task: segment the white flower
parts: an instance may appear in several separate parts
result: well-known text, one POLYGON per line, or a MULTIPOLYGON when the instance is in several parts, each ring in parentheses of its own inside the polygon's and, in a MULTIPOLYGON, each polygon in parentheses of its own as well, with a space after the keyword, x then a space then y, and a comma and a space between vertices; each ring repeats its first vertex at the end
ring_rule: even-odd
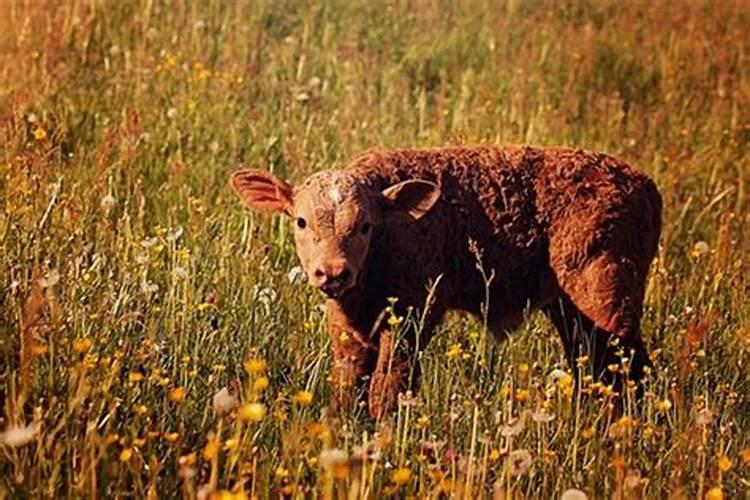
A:
POLYGON ((322 82, 322 81, 319 77, 315 76, 312 76, 308 81, 308 86, 311 88, 316 88, 320 86, 322 82))
POLYGON ((532 418, 535 422, 542 423, 548 423, 554 420, 555 414, 545 409, 540 409, 532 413, 532 418))
POLYGON ((287 278, 290 284, 297 285, 306 282, 306 275, 304 271, 301 266, 293 266, 287 274, 287 278))
POLYGON ((515 477, 524 474, 529 468, 532 463, 532 455, 527 449, 513 450, 509 455, 507 461, 508 470, 511 476, 515 477))
POLYGON ((140 243, 143 248, 149 248, 155 245, 158 241, 159 240, 155 237, 150 237, 142 240, 140 243))
POLYGON ((100 204, 101 208, 103 209, 105 213, 109 213, 116 204, 116 199, 111 193, 106 195, 101 199, 100 204))
POLYGON ((554 384, 560 380, 571 376, 565 370, 559 369, 555 369, 547 376, 547 380, 549 384, 554 384))
POLYGON ((7 428, 4 432, 0 433, 0 446, 17 447, 22 446, 30 442, 34 439, 37 430, 35 424, 31 424, 26 426, 16 426, 7 428))
POLYGON ((167 110, 166 114, 168 118, 172 119, 176 118, 178 113, 176 108, 172 107, 171 107, 167 110))
POLYGON ((707 408, 705 408, 699 412, 696 418, 697 423, 702 426, 706 426, 710 424, 713 420, 713 412, 707 408))
POLYGON ((34 113, 30 113, 27 117, 27 121, 32 124, 37 123, 38 119, 37 115, 34 113))
POLYGON ((186 269, 182 267, 178 266, 179 267, 174 268, 173 272, 175 277, 182 280, 186 279, 188 277, 188 273, 186 269))
POLYGON ((210 151, 214 154, 215 154, 219 151, 220 147, 220 145, 218 141, 214 140, 209 146, 210 151))
POLYGON ((348 463, 348 454, 344 451, 337 448, 323 450, 320 455, 319 460, 321 465, 326 468, 331 468, 337 465, 342 465, 348 463))
POLYGON ((170 231, 166 237, 167 241, 176 241, 180 238, 183 233, 183 227, 179 226, 170 231))
POLYGON ((527 413, 523 412, 519 418, 514 418, 512 419, 501 427, 501 434, 506 437, 511 437, 519 434, 523 430, 525 426, 525 422, 527 413))
POLYGON ((278 294, 274 288, 267 287, 260 289, 257 286, 254 291, 254 298, 259 302, 265 306, 268 307, 275 303, 277 298, 278 298, 278 294))
POLYGON ((213 396, 213 408, 216 413, 221 416, 226 414, 233 410, 238 405, 237 399, 229 393, 228 389, 224 387, 213 396))
POLYGON ((56 285, 60 280, 60 273, 55 269, 53 269, 48 271, 48 272, 44 278, 40 279, 40 285, 44 288, 50 288, 56 285))
POLYGON ((306 92, 299 92, 295 97, 295 99, 299 102, 304 102, 308 101, 310 97, 309 96, 306 92))
POLYGON ((561 496, 561 500, 588 500, 587 495, 582 491, 578 489, 573 488, 565 491, 561 496))

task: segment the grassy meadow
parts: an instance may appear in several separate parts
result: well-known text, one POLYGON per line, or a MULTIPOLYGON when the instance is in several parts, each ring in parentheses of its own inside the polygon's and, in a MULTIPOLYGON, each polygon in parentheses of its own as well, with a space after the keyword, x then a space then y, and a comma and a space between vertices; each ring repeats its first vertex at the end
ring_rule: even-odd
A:
POLYGON ((750 489, 750 213, 748 195, 750 152, 750 3, 745 0, 684 0, 330 1, 0 0, 0 497, 263 498, 280 497, 395 498, 746 498, 750 489), (365 418, 366 408, 333 419, 328 412, 330 349, 320 295, 295 279, 296 259, 287 220, 247 214, 228 186, 228 175, 239 166, 264 168, 296 181, 319 169, 340 167, 369 147, 517 143, 578 146, 612 153, 653 176, 664 198, 664 227, 658 257, 650 275, 643 328, 656 365, 640 412, 613 413, 608 389, 587 379, 575 387, 553 326, 536 314, 503 346, 489 341, 480 321, 453 314, 420 358, 424 378, 420 392, 403 397, 398 412, 377 423, 365 418))

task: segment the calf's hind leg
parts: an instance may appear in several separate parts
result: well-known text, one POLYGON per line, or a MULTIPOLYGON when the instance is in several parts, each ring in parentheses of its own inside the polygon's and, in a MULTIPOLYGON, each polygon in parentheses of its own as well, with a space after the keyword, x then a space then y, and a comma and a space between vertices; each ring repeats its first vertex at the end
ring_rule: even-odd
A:
POLYGON ((604 251, 582 266, 569 269, 555 269, 559 284, 564 294, 559 304, 551 306, 548 313, 558 329, 564 342, 569 344, 566 349, 570 363, 575 363, 581 341, 588 338, 594 376, 607 382, 615 382, 616 388, 621 389, 621 377, 614 377, 607 366, 620 363, 620 354, 630 359, 628 377, 637 382, 643 379, 645 368, 651 364, 640 334, 640 325, 646 277, 648 265, 623 256, 604 251))

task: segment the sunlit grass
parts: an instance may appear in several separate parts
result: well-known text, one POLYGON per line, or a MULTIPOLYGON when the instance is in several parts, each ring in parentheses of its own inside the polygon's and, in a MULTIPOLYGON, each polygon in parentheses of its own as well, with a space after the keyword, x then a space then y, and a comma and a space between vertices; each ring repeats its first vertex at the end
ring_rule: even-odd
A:
POLYGON ((532 1, 433 3, 325 2, 310 7, 293 2, 130 2, 70 0, 59 5, 6 0, 0 15, 0 201, 0 496, 242 496, 417 497, 577 498, 575 488, 594 498, 739 498, 750 488, 750 305, 748 301, 748 161, 750 157, 750 10, 743 1, 696 2, 532 1), (648 286, 644 332, 656 366, 641 411, 610 412, 610 389, 584 376, 577 389, 552 326, 536 315, 502 347, 488 339, 480 322, 453 314, 421 357, 422 388, 402 397, 397 413, 376 424, 365 418, 366 408, 334 419, 327 410, 329 349, 320 297, 300 283, 286 221, 245 214, 227 186, 228 174, 239 165, 263 167, 296 181, 318 169, 342 166, 355 154, 372 147, 519 142, 574 145, 613 153, 652 175, 665 198, 664 232, 648 286))

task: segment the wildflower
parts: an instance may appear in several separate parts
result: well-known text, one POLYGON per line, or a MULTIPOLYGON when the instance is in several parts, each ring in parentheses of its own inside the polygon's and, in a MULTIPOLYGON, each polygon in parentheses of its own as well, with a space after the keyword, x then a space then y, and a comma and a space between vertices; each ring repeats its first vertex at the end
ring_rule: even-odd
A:
POLYGON ((119 461, 122 462, 128 462, 131 458, 133 454, 133 450, 130 448, 126 448, 121 451, 121 452, 119 456, 119 461))
POLYGON ((501 427, 501 434, 506 437, 511 437, 519 434, 525 427, 526 414, 525 412, 518 418, 512 419, 506 424, 501 427))
POLYGON ((173 433, 165 433, 163 436, 166 441, 170 443, 176 442, 177 441, 179 437, 179 433, 175 432, 171 432, 173 433))
POLYGON ((178 113, 176 108, 172 107, 171 107, 167 110, 166 114, 169 119, 173 119, 176 118, 178 113))
POLYGON ((139 448, 144 446, 146 442, 146 439, 144 438, 134 438, 132 443, 134 447, 139 448))
POLYGON ((573 488, 565 491, 562 495, 560 500, 588 500, 587 495, 582 491, 578 489, 573 488))
POLYGON ((306 280, 306 274, 301 266, 293 266, 287 275, 288 282, 293 285, 297 285, 305 282, 306 280))
POLYGON ((656 403, 656 409, 661 412, 665 413, 669 411, 671 409, 672 405, 671 401, 668 399, 663 399, 665 400, 661 400, 656 403))
POLYGON ((170 400, 176 403, 180 403, 184 401, 186 394, 185 389, 181 387, 176 387, 170 391, 169 396, 170 400))
POLYGON ((75 352, 82 353, 88 351, 92 344, 91 340, 87 338, 76 338, 73 342, 72 347, 75 352))
POLYGON ((532 413, 532 418, 535 422, 540 423, 548 423, 554 420, 555 417, 554 413, 542 408, 532 413))
POLYGON ((112 210, 116 204, 116 199, 111 193, 106 195, 102 198, 100 202, 100 206, 104 212, 108 214, 112 210))
POLYGON ((297 392, 293 398, 294 402, 302 406, 308 406, 312 403, 313 399, 313 395, 311 392, 302 390, 297 392))
POLYGON ((227 450, 234 450, 238 447, 239 443, 239 440, 235 438, 230 438, 225 441, 224 445, 224 449, 227 450))
POLYGON ((131 383, 137 383, 143 380, 144 376, 142 373, 135 371, 131 371, 128 375, 128 381, 131 383))
POLYGON ((497 449, 492 449, 489 454, 487 459, 491 462, 495 462, 500 458, 501 454, 501 452, 497 449))
POLYGON ((463 352, 462 348, 460 343, 454 343, 446 352, 446 357, 450 360, 455 359, 460 357, 463 352))
POLYGON ((212 403, 213 408, 216 413, 221 416, 226 414, 233 410, 237 405, 237 399, 229 393, 228 389, 224 387, 213 396, 212 403))
POLYGON ((720 486, 717 486, 712 488, 707 492, 706 496, 706 500, 723 500, 724 496, 723 491, 720 486))
POLYGON ((37 141, 41 141, 45 139, 47 137, 47 133, 45 129, 39 126, 37 126, 34 131, 33 133, 34 137, 37 141))
POLYGON ((277 479, 283 479, 289 476, 289 470, 280 465, 281 466, 277 467, 274 473, 277 479))
POLYGON ((265 405, 258 403, 250 403, 244 405, 240 407, 237 413, 238 419, 243 422, 259 422, 265 417, 266 413, 266 409, 265 405))
POLYGON ((259 374, 265 371, 267 364, 265 360, 261 359, 250 359, 245 362, 244 366, 247 372, 252 375, 259 374))
MULTIPOLYGON (((576 358, 576 365, 581 368, 585 367, 588 362, 589 358, 587 355, 583 355, 576 358)), ((579 490, 567 490, 570 491, 581 491, 579 490)))
POLYGON ((336 479, 344 479, 349 474, 349 458, 346 452, 339 449, 335 448, 322 451, 319 458, 320 464, 327 470, 331 472, 332 476, 336 479))
POLYGON ((266 376, 261 376, 256 379, 253 383, 252 388, 253 393, 260 393, 264 391, 269 385, 269 380, 266 376))
POLYGON ((528 469, 532 463, 532 457, 530 451, 523 449, 515 450, 509 454, 507 464, 510 475, 514 477, 524 474, 528 469))
POLYGON ((620 418, 610 429, 609 433, 611 437, 616 438, 621 437, 625 435, 637 425, 637 421, 633 418, 627 415, 620 418))
POLYGON ((518 373, 521 375, 526 375, 529 371, 530 368, 528 364, 526 363, 521 363, 518 368, 518 373))
POLYGON ((174 268, 173 273, 175 277, 181 280, 185 280, 188 276, 188 272, 185 268, 181 266, 178 266, 174 268))
POLYGON ((706 426, 710 424, 713 420, 713 412, 707 408, 705 408, 699 412, 696 418, 696 423, 702 426, 706 426))
POLYGON ((36 426, 33 424, 25 426, 15 426, 7 428, 4 432, 0 433, 0 446, 6 446, 14 448, 22 446, 32 441, 36 433, 36 426))
POLYGON ((179 464, 182 466, 191 466, 196 464, 197 460, 197 458, 196 453, 191 453, 179 457, 179 464))
POLYGON ((530 391, 526 389, 518 389, 515 393, 515 399, 521 402, 523 402, 528 401, 531 397, 530 391))
POLYGON ((697 258, 709 252, 710 248, 708 244, 704 241, 699 241, 694 244, 691 254, 692 258, 697 258))
POLYGON ((406 467, 401 467, 392 472, 391 476, 391 480, 394 484, 398 486, 402 486, 408 483, 411 478, 412 473, 410 469, 406 467))
POLYGON ((746 465, 750 464, 750 448, 743 448, 739 453, 740 458, 742 461, 744 465, 746 465))
POLYGON ((596 433, 596 429, 595 425, 593 425, 581 431, 581 434, 584 439, 588 439, 592 438, 595 434, 596 433))
POLYGON ((203 458, 207 461, 211 461, 217 456, 219 449, 219 444, 217 440, 211 435, 208 440, 202 454, 203 458))
POLYGON ((322 80, 317 76, 312 76, 308 81, 308 86, 311 88, 316 88, 320 86, 322 82, 322 80))
POLYGON ((727 456, 723 454, 721 454, 718 459, 718 467, 721 472, 727 472, 732 468, 733 464, 731 459, 727 456))
POLYGON ((143 415, 148 411, 148 407, 146 405, 140 404, 142 405, 137 405, 134 409, 135 413, 139 415, 143 415))
POLYGON ((57 284, 60 280, 60 273, 55 269, 53 269, 48 271, 44 278, 40 279, 39 284, 44 288, 51 288, 57 284))

